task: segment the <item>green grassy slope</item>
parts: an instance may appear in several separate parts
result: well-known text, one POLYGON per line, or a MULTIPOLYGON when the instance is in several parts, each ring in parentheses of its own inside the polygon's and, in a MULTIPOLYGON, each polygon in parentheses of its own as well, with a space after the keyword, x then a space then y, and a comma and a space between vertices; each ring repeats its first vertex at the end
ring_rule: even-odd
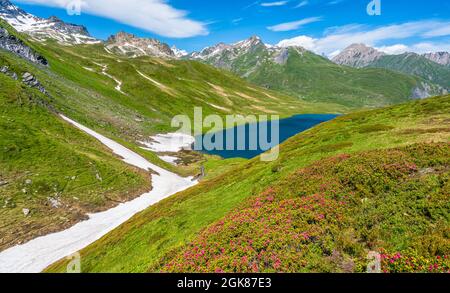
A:
MULTIPOLYGON (((0 73, 1 131, 0 146, 6 150, 1 155, 0 192, 0 213, 2 238, 0 244, 0 249, 52 232, 65 228, 84 218, 86 213, 104 210, 118 203, 132 198, 150 189, 149 175, 123 164, 99 143, 67 125, 58 118, 54 112, 61 112, 140 153, 154 163, 182 175, 197 174, 200 167, 196 165, 177 168, 160 160, 155 154, 138 148, 136 142, 152 134, 169 131, 171 117, 185 113, 192 115, 193 106, 203 106, 205 114, 216 113, 222 115, 230 113, 275 113, 286 116, 300 112, 340 112, 341 107, 309 104, 288 96, 271 92, 254 86, 230 74, 196 62, 180 61, 166 61, 152 58, 122 59, 105 51, 101 45, 65 47, 52 42, 44 44, 32 41, 1 21, 0 25, 48 60, 48 67, 33 64, 7 51, 0 50, 0 67, 6 66, 20 78, 16 81, 6 75, 0 73), (44 95, 19 81, 24 72, 28 72, 36 77, 50 95, 44 95), (117 85, 111 75, 122 81, 122 92, 115 89, 117 85), (155 83, 140 75, 138 71, 157 82, 155 83), (107 65, 106 73, 110 76, 104 74, 102 65, 107 65), (31 210, 27 217, 22 211, 31 210)), ((214 160, 216 166, 223 162, 214 160)))
POLYGON ((340 155, 319 161, 294 172, 285 179, 278 182, 259 195, 253 197, 222 219, 209 227, 192 242, 173 257, 169 258, 162 263, 162 270, 172 272, 366 272, 367 256, 371 250, 394 256, 394 262, 383 262, 383 271, 447 272, 450 268, 450 240, 448 236, 450 217, 450 203, 448 199, 450 192, 450 144, 418 144, 401 148, 365 152, 352 155, 340 155))
MULTIPOLYGON (((410 101, 415 87, 423 88, 422 79, 386 69, 372 68, 357 69, 338 65, 325 58, 301 48, 288 48, 289 55, 283 64, 273 61, 276 56, 261 44, 250 51, 230 60, 224 55, 222 59, 204 60, 219 67, 223 66, 253 83, 269 89, 280 91, 307 101, 327 103, 336 103, 349 108, 379 107, 403 102, 410 101)), ((439 94, 436 86, 430 84, 430 93, 439 94)))
MULTIPOLYGON (((151 189, 149 175, 122 162, 101 144, 89 136, 73 128, 45 107, 51 101, 44 95, 5 75, 0 74, 0 179, 2 183, 0 187, 0 232, 2 236, 0 242, 0 250, 47 233, 58 231, 86 218, 86 214, 107 209, 151 189), (28 209, 30 213, 26 217, 22 209, 28 209)), ((0 59, 0 67, 4 60, 0 59)))
POLYGON ((384 56, 372 63, 370 67, 384 68, 412 75, 418 76, 426 80, 430 81, 443 87, 443 88, 450 89, 450 67, 433 62, 422 56, 411 53, 404 53, 406 54, 396 55, 384 56))
POLYGON ((192 118, 194 106, 202 107, 204 115, 213 114, 225 115, 230 113, 253 114, 278 114, 284 117, 299 113, 327 112, 346 112, 347 108, 337 105, 304 102, 296 98, 266 90, 250 84, 229 73, 198 62, 190 61, 165 60, 148 57, 143 57, 131 59, 111 54, 104 50, 103 45, 94 45, 65 47, 52 43, 43 44, 35 43, 35 49, 49 60, 50 71, 36 73, 50 92, 54 93, 57 108, 78 120, 97 130, 103 130, 128 140, 134 140, 140 137, 171 130, 170 123, 173 117, 180 114, 186 114, 192 118), (111 76, 122 82, 121 92, 115 89, 118 83, 111 76), (102 74, 103 66, 107 66, 105 71, 110 77, 102 74))
MULTIPOLYGON (((340 117, 330 122, 318 126, 294 137, 282 144, 279 160, 269 163, 263 163, 257 158, 239 165, 228 172, 209 180, 202 182, 197 186, 174 196, 146 210, 100 240, 81 251, 82 259, 82 270, 88 272, 140 272, 161 270, 185 245, 194 240, 202 230, 220 219, 247 199, 262 193, 269 187, 280 184, 294 172, 322 159, 345 153, 350 154, 366 151, 400 147, 422 142, 449 142, 450 135, 449 96, 446 96, 408 103, 384 109, 356 113, 340 117)), ((49 271, 65 271, 65 262, 59 262, 49 268, 49 271)), ((349 168, 350 172, 354 172, 357 177, 359 170, 349 168)))

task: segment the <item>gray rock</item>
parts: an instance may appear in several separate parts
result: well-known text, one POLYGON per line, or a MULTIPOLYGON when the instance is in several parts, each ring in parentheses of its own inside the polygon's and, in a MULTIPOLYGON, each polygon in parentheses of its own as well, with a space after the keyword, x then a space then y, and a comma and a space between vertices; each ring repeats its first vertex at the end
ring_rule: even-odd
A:
POLYGON ((8 66, 2 66, 0 69, 0 73, 2 73, 16 80, 18 80, 17 74, 16 73, 11 71, 8 66))
POLYGON ((363 44, 352 44, 352 45, 343 50, 343 51, 332 59, 333 62, 340 65, 344 65, 353 67, 360 68, 367 66, 382 57, 386 55, 382 52, 378 51, 375 49, 367 46, 363 44))
POLYGON ((22 211, 25 217, 26 217, 30 214, 30 210, 26 208, 23 208, 22 211))
POLYGON ((47 198, 53 208, 59 208, 61 205, 60 201, 58 199, 51 197, 49 197, 47 198))
POLYGON ((48 92, 32 74, 28 72, 25 72, 22 76, 22 82, 30 87, 36 88, 37 89, 44 94, 48 95, 48 92))
POLYGON ((35 52, 29 47, 26 45, 19 39, 12 35, 5 29, 0 27, 0 48, 4 49, 13 53, 20 57, 32 62, 40 65, 47 66, 48 62, 46 59, 35 52))
POLYGON ((275 56, 274 61, 276 63, 282 65, 286 64, 287 61, 289 57, 289 48, 282 48, 279 53, 275 56))

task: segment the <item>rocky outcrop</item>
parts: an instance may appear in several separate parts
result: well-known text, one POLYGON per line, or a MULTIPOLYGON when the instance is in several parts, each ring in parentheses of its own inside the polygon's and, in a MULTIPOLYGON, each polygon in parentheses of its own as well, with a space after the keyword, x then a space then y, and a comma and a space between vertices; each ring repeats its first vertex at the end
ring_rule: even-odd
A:
POLYGON ((449 94, 447 90, 439 86, 433 85, 431 85, 425 82, 421 82, 418 86, 414 88, 411 97, 411 99, 422 99, 438 95, 444 95, 449 94))
POLYGON ((22 82, 28 86, 34 88, 38 89, 41 93, 48 95, 48 93, 46 90, 36 78, 31 73, 25 72, 22 76, 22 82))
POLYGON ((332 59, 333 62, 340 65, 344 65, 359 68, 365 67, 371 64, 375 61, 384 56, 385 54, 373 48, 367 46, 363 44, 353 44, 345 49, 339 54, 332 59))
POLYGON ((11 71, 10 70, 8 66, 2 66, 0 69, 0 73, 2 73, 14 79, 14 80, 18 80, 18 77, 16 73, 11 71))
POLYGON ((114 53, 123 55, 131 57, 148 56, 167 58, 176 58, 176 55, 168 45, 159 41, 155 39, 147 38, 140 38, 132 34, 124 32, 120 32, 115 35, 109 37, 106 43, 106 49, 114 53))
POLYGON ((283 48, 278 52, 277 53, 273 59, 275 63, 279 64, 280 65, 285 65, 289 57, 289 48, 283 48))
POLYGON ((49 64, 46 59, 35 52, 29 47, 23 43, 20 39, 12 35, 4 28, 0 27, 0 48, 12 52, 20 57, 32 62, 38 64, 46 66, 49 64))
MULTIPOLYGON (((30 87, 38 89, 40 92, 48 96, 49 96, 48 92, 47 91, 37 79, 37 78, 32 75, 31 73, 27 72, 26 72, 22 74, 21 82, 30 87)), ((17 73, 11 70, 10 70, 8 66, 4 66, 0 67, 0 73, 2 73, 14 79, 15 80, 19 80, 18 75, 17 73)))
POLYGON ((428 53, 421 55, 428 59, 439 64, 446 66, 450 66, 450 53, 448 52, 437 52, 433 53, 428 53))

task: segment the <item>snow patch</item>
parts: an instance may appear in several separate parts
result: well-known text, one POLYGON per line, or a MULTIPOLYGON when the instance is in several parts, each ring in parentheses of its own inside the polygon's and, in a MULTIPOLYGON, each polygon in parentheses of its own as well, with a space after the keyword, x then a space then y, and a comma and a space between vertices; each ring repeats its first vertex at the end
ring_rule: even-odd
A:
POLYGON ((116 207, 104 212, 89 215, 89 220, 81 222, 66 230, 60 232, 37 238, 25 244, 13 247, 0 253, 0 272, 11 273, 15 272, 30 273, 40 272, 48 266, 57 261, 82 249, 99 239, 131 218, 135 214, 160 201, 176 193, 186 189, 198 183, 191 178, 183 178, 177 175, 150 163, 144 158, 112 140, 62 115, 61 116, 64 120, 97 139, 109 148, 116 154, 122 157, 124 162, 143 169, 156 171, 158 175, 152 175, 152 191, 144 194, 138 198, 129 202, 121 204, 116 207))
POLYGON ((165 155, 163 156, 159 156, 160 159, 171 164, 176 165, 177 165, 176 162, 179 158, 172 156, 165 155))
POLYGON ((154 152, 164 153, 162 152, 171 152, 175 153, 187 148, 190 149, 192 144, 195 142, 195 138, 190 135, 179 133, 169 133, 167 134, 159 134, 155 136, 151 137, 152 142, 146 142, 140 141, 144 145, 148 148, 143 148, 154 152))

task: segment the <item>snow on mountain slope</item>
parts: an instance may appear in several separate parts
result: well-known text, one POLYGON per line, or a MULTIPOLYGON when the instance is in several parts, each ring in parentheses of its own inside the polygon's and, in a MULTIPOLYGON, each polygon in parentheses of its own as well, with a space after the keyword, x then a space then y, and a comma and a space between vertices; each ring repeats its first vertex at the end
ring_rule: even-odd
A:
POLYGON ((211 60, 215 59, 219 60, 226 56, 228 60, 229 59, 235 59, 244 54, 261 46, 266 47, 258 36, 254 36, 248 39, 238 42, 234 44, 230 44, 220 43, 216 45, 209 47, 205 48, 200 52, 194 52, 189 55, 190 59, 205 60, 211 60))
POLYGON ((177 58, 181 58, 187 56, 189 53, 187 51, 179 49, 175 46, 172 46, 171 49, 174 54, 177 58))
POLYGON ((248 39, 232 44, 219 43, 219 44, 206 48, 199 52, 193 52, 188 56, 190 59, 202 61, 210 64, 216 67, 232 70, 238 67, 244 67, 247 72, 238 72, 241 76, 246 77, 267 61, 282 65, 286 63, 289 57, 290 48, 301 54, 306 50, 299 46, 291 46, 285 47, 268 45, 263 42, 259 36, 253 36, 248 39))
POLYGON ((24 11, 7 0, 0 0, 0 17, 6 21, 18 31, 28 34, 38 41, 44 41, 48 39, 52 39, 56 40, 60 43, 66 45, 99 43, 99 41, 89 35, 87 29, 83 26, 66 23, 54 16, 47 19, 37 17, 24 11))

